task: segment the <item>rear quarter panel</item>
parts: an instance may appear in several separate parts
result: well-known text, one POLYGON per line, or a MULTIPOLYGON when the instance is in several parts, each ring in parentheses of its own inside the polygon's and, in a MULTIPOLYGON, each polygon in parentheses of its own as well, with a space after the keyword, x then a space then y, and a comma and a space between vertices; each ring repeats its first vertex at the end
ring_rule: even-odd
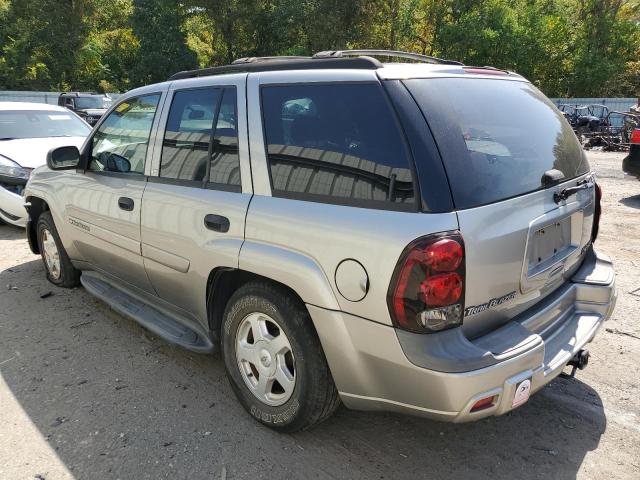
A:
MULTIPOLYGON (((458 224, 455 213, 436 214, 408 213, 342 206, 264 196, 254 196, 249 208, 246 225, 246 244, 253 242, 272 246, 310 259, 323 273, 332 290, 340 310, 385 324, 391 324, 386 298, 391 278, 401 253, 408 244, 416 238, 427 234, 458 229, 458 224), (337 287, 335 273, 338 266, 344 259, 355 259, 365 268, 369 281, 369 289, 364 299, 354 302, 343 297, 337 287)), ((315 303, 311 292, 306 295, 299 276, 291 274, 284 282, 300 294, 304 302, 315 303)), ((258 260, 254 259, 249 263, 244 255, 245 246, 240 257, 240 267, 246 269, 261 268, 258 260)), ((328 303, 320 306, 335 309, 328 303)), ((266 270, 262 275, 271 276, 266 270)))

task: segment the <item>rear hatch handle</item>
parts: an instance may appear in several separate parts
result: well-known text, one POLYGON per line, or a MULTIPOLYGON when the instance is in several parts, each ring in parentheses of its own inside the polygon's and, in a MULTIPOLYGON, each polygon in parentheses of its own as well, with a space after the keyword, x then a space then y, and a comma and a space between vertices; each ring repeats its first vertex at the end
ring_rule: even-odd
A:
POLYGON ((558 192, 554 193, 553 199, 556 204, 558 204, 562 201, 567 199, 571 196, 582 190, 586 190, 594 187, 594 182, 589 179, 585 179, 580 182, 575 186, 566 188, 558 192))

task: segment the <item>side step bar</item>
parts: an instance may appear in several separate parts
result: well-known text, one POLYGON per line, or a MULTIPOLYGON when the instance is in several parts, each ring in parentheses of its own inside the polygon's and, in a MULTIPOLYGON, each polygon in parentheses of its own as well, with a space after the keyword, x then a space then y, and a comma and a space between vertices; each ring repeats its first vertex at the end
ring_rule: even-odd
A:
POLYGON ((170 316, 129 294, 118 289, 92 272, 91 274, 83 273, 80 280, 86 290, 106 303, 117 312, 134 320, 147 329, 169 342, 198 353, 212 353, 215 349, 211 340, 200 332, 186 326, 170 316))

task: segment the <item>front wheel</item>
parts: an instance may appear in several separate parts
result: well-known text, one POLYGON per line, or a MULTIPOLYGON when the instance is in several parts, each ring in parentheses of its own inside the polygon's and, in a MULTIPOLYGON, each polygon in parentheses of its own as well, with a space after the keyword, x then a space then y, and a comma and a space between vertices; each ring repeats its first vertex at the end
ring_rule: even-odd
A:
POLYGON ((64 288, 72 288, 79 284, 80 273, 72 264, 61 242, 50 212, 46 211, 39 216, 37 223, 37 234, 38 244, 46 271, 47 278, 51 283, 64 288))
POLYGON ((230 299, 225 311, 222 338, 223 355, 228 378, 238 398, 246 410, 260 422, 276 430, 291 432, 306 429, 328 418, 339 405, 339 397, 318 338, 308 313, 300 301, 283 288, 266 282, 255 282, 244 285, 230 299))

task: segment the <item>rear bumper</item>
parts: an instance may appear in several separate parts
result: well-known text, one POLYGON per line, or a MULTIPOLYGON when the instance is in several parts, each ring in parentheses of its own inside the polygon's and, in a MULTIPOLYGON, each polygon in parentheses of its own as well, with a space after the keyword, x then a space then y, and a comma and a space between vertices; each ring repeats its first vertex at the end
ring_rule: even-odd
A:
POLYGON ((0 219, 8 223, 21 227, 25 227, 27 220, 27 212, 24 206, 25 201, 23 197, 0 186, 0 219))
POLYGON ((430 335, 408 334, 380 324, 340 312, 330 311, 311 306, 308 307, 320 338, 336 384, 345 405, 353 409, 397 411, 448 421, 464 422, 511 411, 516 384, 530 377, 532 392, 538 390, 557 376, 576 353, 591 341, 605 320, 611 315, 616 299, 614 272, 610 261, 591 250, 582 266, 569 283, 537 305, 536 309, 483 337, 470 341, 457 329, 430 335), (493 395, 497 396, 491 407, 475 412, 470 411, 477 400, 493 395))
POLYGON ((624 172, 637 177, 640 178, 640 145, 631 145, 629 154, 623 161, 622 167, 624 172))

